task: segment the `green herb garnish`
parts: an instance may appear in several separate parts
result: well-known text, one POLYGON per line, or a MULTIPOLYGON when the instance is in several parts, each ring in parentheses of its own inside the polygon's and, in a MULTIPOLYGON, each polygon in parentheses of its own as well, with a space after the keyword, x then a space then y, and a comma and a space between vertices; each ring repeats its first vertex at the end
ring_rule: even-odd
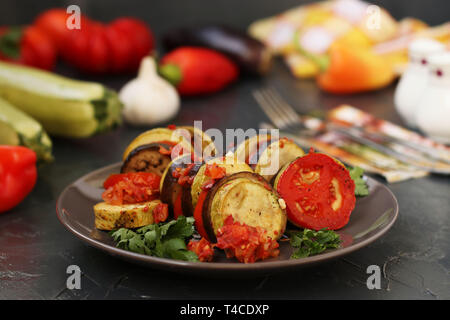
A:
POLYGON ((198 261, 198 257, 194 252, 187 250, 186 244, 186 240, 191 237, 194 231, 194 218, 181 216, 177 220, 173 220, 166 223, 153 224, 142 227, 134 231, 129 229, 123 228, 109 232, 116 243, 118 248, 138 253, 159 257, 166 258, 189 261, 198 261))
POLYGON ((369 193, 368 187, 366 182, 363 178, 363 173, 364 173, 363 169, 362 169, 358 167, 354 167, 354 168, 349 169, 350 178, 351 177, 355 184, 355 195, 358 196, 367 196, 369 193))
POLYGON ((291 255, 291 259, 305 258, 306 257, 319 254, 327 249, 331 249, 338 248, 341 242, 340 237, 337 233, 331 230, 323 229, 316 231, 309 229, 304 229, 303 231, 295 232, 289 232, 290 238, 290 242, 291 246, 295 249, 293 254, 291 255))

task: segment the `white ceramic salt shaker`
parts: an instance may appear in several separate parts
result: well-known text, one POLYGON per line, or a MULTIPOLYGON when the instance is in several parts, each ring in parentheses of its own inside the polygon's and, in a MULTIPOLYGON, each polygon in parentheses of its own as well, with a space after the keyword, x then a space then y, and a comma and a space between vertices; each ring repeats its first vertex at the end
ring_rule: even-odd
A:
POLYGON ((424 93, 421 97, 418 103, 415 120, 419 129, 436 141, 446 144, 450 144, 450 52, 445 52, 432 55, 429 58, 429 79, 427 87, 424 93))
POLYGON ((429 63, 428 59, 431 54, 445 51, 445 46, 441 43, 435 40, 426 38, 420 38, 411 42, 408 49, 409 57, 409 63, 407 68, 399 81, 394 97, 394 101, 396 109, 408 126, 412 127, 416 127, 415 119, 416 119, 415 115, 418 102, 426 87, 429 75, 428 68, 429 63))

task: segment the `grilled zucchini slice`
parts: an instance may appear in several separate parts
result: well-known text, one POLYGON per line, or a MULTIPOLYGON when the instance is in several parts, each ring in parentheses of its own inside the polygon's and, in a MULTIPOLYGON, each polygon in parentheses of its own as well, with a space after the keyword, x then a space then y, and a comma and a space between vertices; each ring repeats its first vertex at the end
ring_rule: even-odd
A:
POLYGON ((203 185, 211 179, 205 175, 206 164, 211 164, 216 163, 219 167, 223 167, 226 171, 226 175, 230 175, 234 173, 241 172, 254 172, 246 163, 238 161, 233 155, 229 156, 225 156, 224 158, 217 158, 209 160, 205 164, 201 166, 193 181, 190 192, 191 196, 192 206, 194 209, 198 201, 199 196, 202 190, 203 185))
POLYGON ((266 230, 268 236, 275 240, 280 238, 285 230, 287 218, 283 201, 279 199, 277 194, 263 177, 257 174, 248 172, 239 172, 222 179, 209 191, 202 209, 202 217, 204 224, 205 230, 211 240, 216 240, 215 236, 219 228, 223 225, 226 218, 231 215, 235 221, 246 224, 253 227, 260 227, 266 230))
POLYGON ((153 200, 153 201, 135 204, 111 205, 105 202, 98 203, 94 206, 95 222, 95 228, 102 230, 114 230, 120 228, 135 228, 154 223, 153 211, 157 205, 162 202, 158 200, 153 200))

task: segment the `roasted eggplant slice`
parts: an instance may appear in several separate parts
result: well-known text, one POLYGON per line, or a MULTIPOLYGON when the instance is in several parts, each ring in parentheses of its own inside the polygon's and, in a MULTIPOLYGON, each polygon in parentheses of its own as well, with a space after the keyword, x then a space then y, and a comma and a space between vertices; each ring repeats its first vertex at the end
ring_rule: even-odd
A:
POLYGON ((233 155, 224 157, 212 159, 208 161, 203 165, 199 169, 193 181, 190 192, 191 194, 191 198, 192 208, 195 208, 196 205, 204 184, 212 179, 205 174, 206 165, 211 164, 216 164, 220 167, 224 168, 227 176, 228 175, 239 172, 254 172, 246 163, 238 161, 233 155))
POLYGON ((283 167, 277 175, 274 182, 274 187, 286 203, 288 218, 290 222, 300 227, 318 230, 325 228, 333 230, 339 229, 345 226, 348 222, 356 201, 354 192, 355 186, 353 181, 350 176, 348 171, 343 164, 327 155, 320 153, 310 153, 306 155, 298 158, 283 167))
POLYGON ((105 202, 98 203, 94 206, 95 220, 95 228, 102 230, 113 230, 124 227, 125 228, 135 228, 154 223, 153 211, 161 201, 157 200, 153 200, 155 201, 134 204, 112 205, 105 202))
POLYGON ((269 135, 259 135, 248 139, 239 145, 236 149, 235 154, 238 159, 245 159, 245 162, 250 165, 255 172, 263 176, 267 181, 271 181, 275 174, 286 164, 299 157, 304 155, 303 150, 288 138, 274 139, 269 135))
POLYGON ((202 26, 186 27, 173 30, 163 37, 163 44, 167 50, 171 50, 181 46, 196 46, 207 47, 221 52, 237 63, 243 72, 251 74, 264 74, 269 70, 272 60, 272 55, 269 49, 260 41, 250 36, 245 32, 240 31, 227 26, 211 25, 204 25, 202 26))
POLYGON ((226 177, 217 182, 208 193, 203 204, 202 213, 203 226, 210 240, 215 242, 217 230, 222 226, 226 218, 231 215, 235 221, 255 227, 261 227, 267 231, 268 236, 275 240, 280 238, 285 229, 287 219, 283 200, 280 199, 274 190, 264 178, 257 174, 249 172, 239 172, 226 177))
POLYGON ((138 172, 149 172, 157 174, 161 176, 171 160, 170 154, 164 154, 160 152, 161 148, 164 150, 170 150, 171 147, 172 146, 164 143, 152 143, 150 144, 140 145, 129 153, 123 164, 121 168, 121 173, 138 172))
POLYGON ((182 206, 183 202, 183 198, 185 193, 190 195, 190 184, 187 182, 183 184, 179 183, 179 175, 186 170, 185 175, 190 178, 194 176, 202 164, 200 163, 195 163, 191 165, 191 155, 184 155, 173 160, 167 167, 162 177, 160 185, 160 197, 161 201, 168 204, 170 214, 176 218, 181 215, 188 216, 192 216, 193 209, 188 210, 182 206))

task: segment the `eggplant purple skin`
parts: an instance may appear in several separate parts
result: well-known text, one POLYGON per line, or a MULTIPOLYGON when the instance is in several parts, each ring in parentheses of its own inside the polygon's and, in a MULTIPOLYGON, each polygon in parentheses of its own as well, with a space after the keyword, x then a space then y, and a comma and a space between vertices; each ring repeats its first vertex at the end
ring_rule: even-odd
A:
POLYGON ((267 182, 263 177, 258 174, 251 172, 238 172, 224 177, 214 184, 214 185, 208 192, 203 205, 202 210, 202 215, 203 225, 208 237, 209 241, 213 243, 217 243, 217 239, 214 230, 211 217, 211 208, 214 197, 217 191, 224 185, 235 179, 244 178, 259 182, 260 183, 268 188, 276 194, 276 192, 267 182))
POLYGON ((168 205, 169 212, 170 216, 174 217, 174 207, 175 199, 177 194, 182 192, 182 187, 179 183, 178 185, 178 180, 172 176, 172 173, 175 168, 172 169, 173 165, 169 170, 164 178, 163 184, 161 189, 160 200, 168 205))
MULTIPOLYGON (((193 216, 194 210, 195 208, 193 207, 192 200, 191 189, 192 185, 188 184, 190 185, 183 186, 181 193, 182 195, 181 203, 183 214, 183 215, 188 216, 193 216)), ((201 163, 197 163, 193 166, 189 172, 189 177, 194 177, 198 172, 200 168, 204 163, 203 162, 201 163)))
POLYGON ((162 41, 166 50, 170 51, 178 47, 187 46, 193 46, 206 47, 220 52, 227 56, 237 64, 242 72, 253 75, 263 75, 269 70, 272 60, 272 56, 269 49, 263 43, 244 32, 228 26, 220 25, 203 25, 199 26, 187 27, 175 29, 165 34, 162 41))
MULTIPOLYGON (((173 177, 172 173, 178 168, 184 169, 188 166, 181 160, 185 157, 189 157, 189 161, 191 158, 190 154, 178 159, 178 161, 173 162, 166 175, 165 175, 160 196, 160 200, 164 203, 168 204, 169 212, 174 217, 174 207, 177 196, 180 194, 182 195, 182 207, 183 215, 188 216, 193 216, 193 210, 189 211, 185 210, 184 199, 184 195, 186 192, 190 194, 190 185, 183 186, 179 184, 177 178, 173 177)), ((189 172, 189 176, 195 175, 198 171, 202 164, 203 163, 195 163, 193 168, 189 172)), ((192 208, 192 201, 190 198, 190 204, 192 208)))

